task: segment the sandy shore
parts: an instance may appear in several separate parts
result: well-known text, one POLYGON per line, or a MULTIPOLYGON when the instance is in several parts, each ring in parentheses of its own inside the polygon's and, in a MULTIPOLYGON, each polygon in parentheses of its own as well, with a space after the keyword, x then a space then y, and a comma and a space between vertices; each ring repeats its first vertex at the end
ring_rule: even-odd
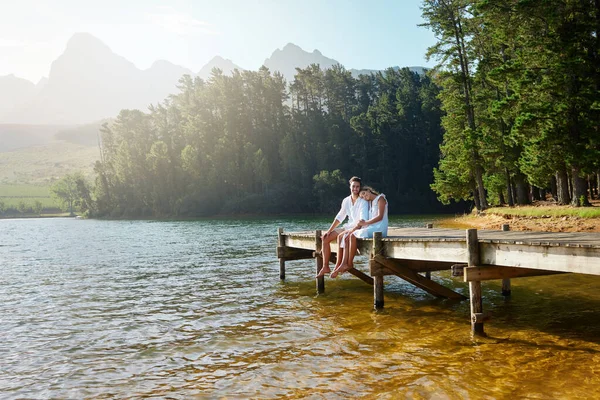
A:
POLYGON ((448 228, 471 228, 495 230, 501 230, 503 224, 509 224, 510 230, 519 231, 536 231, 559 232, 600 232, 600 218, 583 218, 570 216, 556 217, 547 216, 541 217, 527 217, 510 215, 506 214, 502 215, 492 214, 484 215, 463 215, 441 221, 440 226, 448 228))

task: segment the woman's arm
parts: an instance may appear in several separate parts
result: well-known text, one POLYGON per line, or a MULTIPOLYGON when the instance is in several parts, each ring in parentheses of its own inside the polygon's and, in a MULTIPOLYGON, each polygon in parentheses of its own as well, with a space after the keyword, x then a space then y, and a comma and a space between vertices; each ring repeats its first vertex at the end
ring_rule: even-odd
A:
POLYGON ((379 198, 378 203, 378 215, 370 220, 364 221, 363 226, 373 224, 382 220, 384 215, 385 210, 385 206, 387 201, 383 196, 379 198))

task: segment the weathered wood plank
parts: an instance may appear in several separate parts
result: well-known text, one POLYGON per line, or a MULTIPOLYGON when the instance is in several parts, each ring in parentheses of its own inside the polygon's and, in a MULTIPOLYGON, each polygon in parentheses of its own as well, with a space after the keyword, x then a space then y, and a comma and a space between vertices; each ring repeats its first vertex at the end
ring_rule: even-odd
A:
POLYGON ((594 248, 558 246, 530 246, 510 244, 493 244, 481 243, 481 263, 485 265, 492 265, 514 267, 522 267, 536 269, 589 274, 596 275, 600 275, 600 249, 594 248))
MULTIPOLYGON (((384 285, 383 276, 374 276, 374 309, 382 309, 384 306, 384 285)), ((380 232, 375 232, 373 236, 373 241, 371 255, 371 261, 374 257, 381 256, 383 252, 382 233, 380 232)))
MULTIPOLYGON (((315 267, 316 273, 317 276, 323 267, 323 259, 321 255, 322 246, 322 242, 321 231, 317 230, 314 235, 314 245, 315 251, 318 255, 315 258, 315 267)), ((321 276, 316 278, 317 293, 321 294, 325 292, 324 279, 325 277, 321 276)))
POLYGON ((283 228, 279 226, 278 231, 278 242, 277 253, 279 260, 279 264, 280 280, 285 280, 285 260, 283 257, 279 256, 280 248, 281 248, 285 246, 285 239, 282 234, 283 234, 283 228))
POLYGON ((437 297, 440 297, 454 299, 466 299, 466 297, 446 287, 441 285, 434 281, 420 275, 414 271, 404 266, 395 260, 387 258, 381 255, 376 255, 371 262, 380 264, 392 272, 399 277, 437 297))
MULTIPOLYGON (((477 318, 477 314, 482 314, 483 312, 482 294, 481 287, 481 281, 469 281, 470 306, 471 316, 471 323, 472 333, 476 335, 484 335, 484 326, 483 321, 477 318)), ((468 229, 466 232, 466 238, 468 253, 468 267, 475 267, 480 265, 480 248, 478 240, 478 233, 476 229, 468 229)))
POLYGON ((348 272, 353 275, 362 280, 366 283, 370 285, 374 285, 374 279, 361 271, 355 268, 352 268, 347 271, 348 272))
POLYGON ((294 260, 305 259, 309 259, 314 258, 313 251, 306 249, 291 248, 286 246, 277 246, 277 256, 279 259, 283 259, 287 261, 294 260))
POLYGON ((503 280, 512 278, 525 277, 548 275, 563 274, 564 272, 522 268, 495 266, 478 266, 474 267, 469 267, 465 268, 464 280, 465 282, 474 281, 479 281, 503 279, 503 280))

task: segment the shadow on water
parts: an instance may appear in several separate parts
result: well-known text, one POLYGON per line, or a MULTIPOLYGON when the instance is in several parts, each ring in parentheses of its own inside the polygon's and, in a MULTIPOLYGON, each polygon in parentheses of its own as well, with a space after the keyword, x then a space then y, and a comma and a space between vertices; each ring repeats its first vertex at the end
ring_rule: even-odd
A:
MULTIPOLYGON (((489 342, 495 340, 510 340, 510 330, 538 331, 552 336, 583 341, 600 345, 600 295, 596 289, 600 283, 600 277, 585 275, 566 274, 552 276, 511 279, 512 295, 506 296, 501 295, 501 281, 488 281, 482 282, 484 312, 490 312, 492 318, 485 323, 487 339, 478 339, 489 342)), ((397 277, 387 276, 385 280, 385 308, 375 313, 403 318, 409 310, 411 318, 436 318, 462 326, 465 331, 470 331, 470 317, 469 300, 457 301, 436 298, 397 277)), ((312 296, 313 311, 320 317, 330 316, 332 308, 341 313, 349 312, 373 312, 373 294, 372 287, 347 274, 346 278, 333 280, 326 278, 324 294, 317 295, 314 281, 309 275, 307 280, 297 280, 297 276, 279 287, 279 295, 312 296)), ((449 271, 433 272, 432 278, 439 283, 469 297, 468 284, 450 276, 449 271)), ((313 266, 306 260, 287 268, 289 277, 301 271, 302 279, 307 278, 304 269, 312 271, 313 266)), ((367 271, 363 263, 362 271, 367 271)))

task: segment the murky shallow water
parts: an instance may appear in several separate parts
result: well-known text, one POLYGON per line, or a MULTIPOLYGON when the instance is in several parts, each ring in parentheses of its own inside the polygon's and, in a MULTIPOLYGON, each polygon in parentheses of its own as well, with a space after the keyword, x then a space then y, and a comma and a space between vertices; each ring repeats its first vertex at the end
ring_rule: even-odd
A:
MULTIPOLYGON (((30 398, 314 398, 507 399, 511 398, 554 399, 600 398, 600 278, 568 275, 513 279, 513 297, 507 301, 500 295, 500 282, 484 282, 484 310, 493 312, 492 320, 486 324, 487 338, 472 339, 470 332, 468 303, 439 300, 393 277, 386 278, 385 310, 374 313, 372 288, 351 276, 326 281, 326 293, 316 297, 312 261, 288 262, 286 283, 279 282, 275 251, 277 226, 287 230, 326 229, 329 219, 218 220, 183 222, 107 221, 64 219, 38 219, 30 220, 0 220, 0 398, 30 398)), ((445 273, 434 273, 433 278, 463 293, 469 292, 465 284, 445 273)), ((424 219, 396 219, 392 225, 423 226, 424 219)), ((366 261, 359 258, 358 268, 366 269, 366 261)))

